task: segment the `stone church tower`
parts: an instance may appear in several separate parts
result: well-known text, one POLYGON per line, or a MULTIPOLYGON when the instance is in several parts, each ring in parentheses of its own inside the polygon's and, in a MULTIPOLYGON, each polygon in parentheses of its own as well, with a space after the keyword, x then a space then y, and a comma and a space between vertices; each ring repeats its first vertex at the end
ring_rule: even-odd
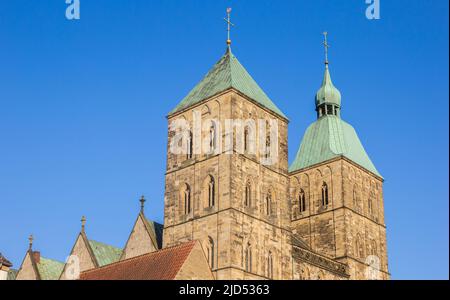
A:
MULTIPOLYGON (((164 235, 163 242, 166 247, 188 240, 197 239, 202 241, 208 259, 216 279, 262 279, 266 278, 291 279, 292 269, 290 241, 290 213, 288 195, 287 119, 256 83, 233 54, 229 45, 226 52, 205 77, 168 116, 169 125, 176 120, 185 120, 191 129, 186 135, 188 153, 174 154, 168 145, 168 152, 165 193, 164 235), (261 137, 267 143, 267 139, 252 124, 264 124, 266 132, 270 128, 279 133, 275 141, 267 145, 266 153, 260 153, 256 145, 261 137), (234 127, 233 131, 227 133, 225 128, 229 120, 245 120, 244 125, 234 127), (274 151, 278 156, 273 163, 263 163, 269 151, 274 151), (201 139, 211 151, 194 151, 201 139), (201 132, 195 132, 195 111, 201 120, 201 132), (239 152, 239 140, 243 141, 239 152), (231 146, 227 139, 233 141, 231 146)), ((174 136, 175 132, 169 128, 169 145, 174 136)))
POLYGON ((267 96, 232 53, 228 37, 226 52, 201 81, 167 116, 169 122, 165 190, 163 248, 172 246, 191 240, 200 240, 215 279, 389 279, 382 188, 383 180, 366 153, 354 129, 341 119, 341 93, 333 86, 326 58, 324 79, 316 97, 317 120, 307 129, 294 162, 288 167, 288 119, 267 96))
MULTIPOLYGON (((293 279, 308 280, 389 279, 383 197, 383 179, 368 156, 354 128, 341 119, 341 92, 332 84, 327 54, 328 46, 325 33, 326 54, 324 79, 315 97, 317 120, 307 128, 294 161, 288 168, 288 119, 253 79, 231 51, 229 33, 231 23, 228 10, 228 39, 225 53, 206 75, 168 115, 168 135, 164 206, 164 225, 148 220, 144 213, 145 197, 140 198, 141 209, 123 249, 88 239, 85 229, 86 218, 81 218, 82 226, 67 262, 63 263, 41 257, 39 251, 33 251, 31 235, 29 248, 17 274, 17 279, 119 279, 126 280, 159 279, 233 279, 293 279)), ((0 273, 4 279, 11 264, 0 256, 0 273)))
POLYGON ((346 264, 349 268, 350 279, 363 279, 368 278, 389 279, 387 260, 386 237, 386 229, 384 221, 383 190, 382 192, 383 179, 366 153, 353 127, 341 119, 341 93, 332 83, 327 60, 326 58, 324 80, 315 98, 317 121, 310 125, 306 131, 296 157, 289 169, 290 183, 290 196, 292 207, 292 230, 311 246, 313 250, 346 264), (378 275, 370 274, 371 270, 379 270, 378 275))

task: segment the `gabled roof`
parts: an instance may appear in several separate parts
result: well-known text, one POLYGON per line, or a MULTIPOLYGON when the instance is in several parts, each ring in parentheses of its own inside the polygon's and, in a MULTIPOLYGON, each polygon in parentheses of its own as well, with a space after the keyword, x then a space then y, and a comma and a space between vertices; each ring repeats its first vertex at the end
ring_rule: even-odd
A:
POLYGON ((5 265, 3 266, 10 267, 12 266, 12 263, 3 256, 1 252, 0 254, 0 266, 5 265))
POLYGON ((332 115, 327 115, 320 118, 308 127, 306 131, 295 159, 289 168, 289 172, 294 172, 334 158, 341 156, 345 157, 369 171, 380 177, 381 176, 371 161, 359 139, 356 132, 352 126, 336 116, 332 115))
POLYGON ((146 218, 142 213, 142 215, 143 219, 148 232, 153 242, 156 249, 161 249, 162 247, 163 226, 162 224, 156 222, 146 218))
POLYGON ((196 244, 196 241, 191 241, 180 245, 164 249, 128 259, 111 264, 98 268, 86 271, 81 273, 80 278, 82 280, 168 280, 175 279, 181 268, 196 244))
POLYGON ((207 74, 190 92, 169 114, 170 115, 187 108, 224 91, 233 88, 237 90, 267 109, 286 119, 288 119, 275 104, 270 99, 232 53, 228 47, 226 52, 207 74))
POLYGON ((41 280, 58 280, 62 272, 64 267, 64 263, 55 260, 49 259, 40 256, 39 263, 36 262, 36 266, 39 273, 39 276, 41 280))
POLYGON ((99 267, 109 264, 110 264, 119 260, 122 253, 122 249, 115 247, 99 242, 93 240, 89 240, 89 245, 91 248, 99 267))

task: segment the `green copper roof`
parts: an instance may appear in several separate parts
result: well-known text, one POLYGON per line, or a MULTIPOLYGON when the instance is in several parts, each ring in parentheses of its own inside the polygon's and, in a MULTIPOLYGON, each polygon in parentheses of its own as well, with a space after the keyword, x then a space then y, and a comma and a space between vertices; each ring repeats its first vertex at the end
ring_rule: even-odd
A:
POLYGON ((369 171, 381 177, 368 156, 355 131, 352 126, 342 120, 338 117, 333 115, 328 115, 320 118, 308 127, 302 140, 300 148, 294 161, 289 168, 289 172, 293 172, 331 159, 340 156, 344 156, 369 171))
POLYGON ((58 280, 62 272, 64 267, 64 263, 54 260, 41 257, 40 262, 36 264, 41 280, 58 280))
POLYGON ((328 63, 326 63, 325 73, 324 74, 324 78, 321 86, 316 95, 316 106, 318 106, 324 103, 333 104, 335 104, 339 106, 341 105, 341 95, 338 89, 333 85, 328 67, 328 63))
POLYGON ((120 259, 122 253, 122 249, 92 240, 89 240, 90 247, 92 248, 94 254, 99 265, 99 266, 103 266, 111 263, 116 262, 120 259))
POLYGON ((228 89, 233 88, 237 90, 266 108, 287 119, 287 117, 283 114, 258 85, 251 76, 232 53, 228 48, 227 51, 201 81, 191 91, 169 114, 172 114, 202 101, 228 89))
POLYGON ((15 280, 18 272, 18 270, 14 269, 10 269, 8 272, 7 276, 7 280, 15 280))

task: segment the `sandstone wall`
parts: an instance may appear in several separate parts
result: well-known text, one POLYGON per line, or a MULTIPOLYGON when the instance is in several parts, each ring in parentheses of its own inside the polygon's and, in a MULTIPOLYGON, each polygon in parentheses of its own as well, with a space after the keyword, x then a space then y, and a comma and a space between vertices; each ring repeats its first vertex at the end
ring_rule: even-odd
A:
POLYGON ((291 175, 290 190, 290 196, 292 204, 292 229, 308 243, 313 250, 350 265, 350 274, 352 279, 364 279, 368 266, 375 266, 379 263, 380 277, 387 278, 388 274, 386 240, 386 228, 384 222, 384 211, 382 189, 383 180, 342 157, 291 175), (298 194, 301 189, 306 193, 307 211, 299 212, 299 202, 298 194), (323 182, 327 183, 329 196, 329 205, 325 207, 322 204, 322 188, 323 182))

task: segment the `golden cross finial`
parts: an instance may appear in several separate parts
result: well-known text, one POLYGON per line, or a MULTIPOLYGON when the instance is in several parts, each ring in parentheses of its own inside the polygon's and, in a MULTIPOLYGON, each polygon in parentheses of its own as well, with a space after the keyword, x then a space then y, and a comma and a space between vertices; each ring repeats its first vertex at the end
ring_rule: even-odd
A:
POLYGON ((86 217, 83 215, 81 219, 81 229, 83 233, 85 231, 86 217))
POLYGON ((328 49, 330 46, 327 41, 327 38, 328 32, 324 31, 326 32, 323 32, 324 37, 324 41, 323 44, 325 48, 325 64, 328 64, 328 49))
POLYGON ((141 213, 145 212, 144 211, 144 205, 146 200, 144 196, 145 195, 142 195, 139 201, 140 201, 141 205, 141 213))
POLYGON ((227 8, 226 13, 227 11, 227 18, 224 18, 224 19, 227 23, 227 44, 229 48, 231 44, 230 34, 231 26, 235 26, 234 25, 230 20, 230 15, 232 10, 231 8, 227 8))
POLYGON ((32 247, 34 238, 32 234, 31 233, 28 239, 29 241, 29 248, 31 251, 32 247))

